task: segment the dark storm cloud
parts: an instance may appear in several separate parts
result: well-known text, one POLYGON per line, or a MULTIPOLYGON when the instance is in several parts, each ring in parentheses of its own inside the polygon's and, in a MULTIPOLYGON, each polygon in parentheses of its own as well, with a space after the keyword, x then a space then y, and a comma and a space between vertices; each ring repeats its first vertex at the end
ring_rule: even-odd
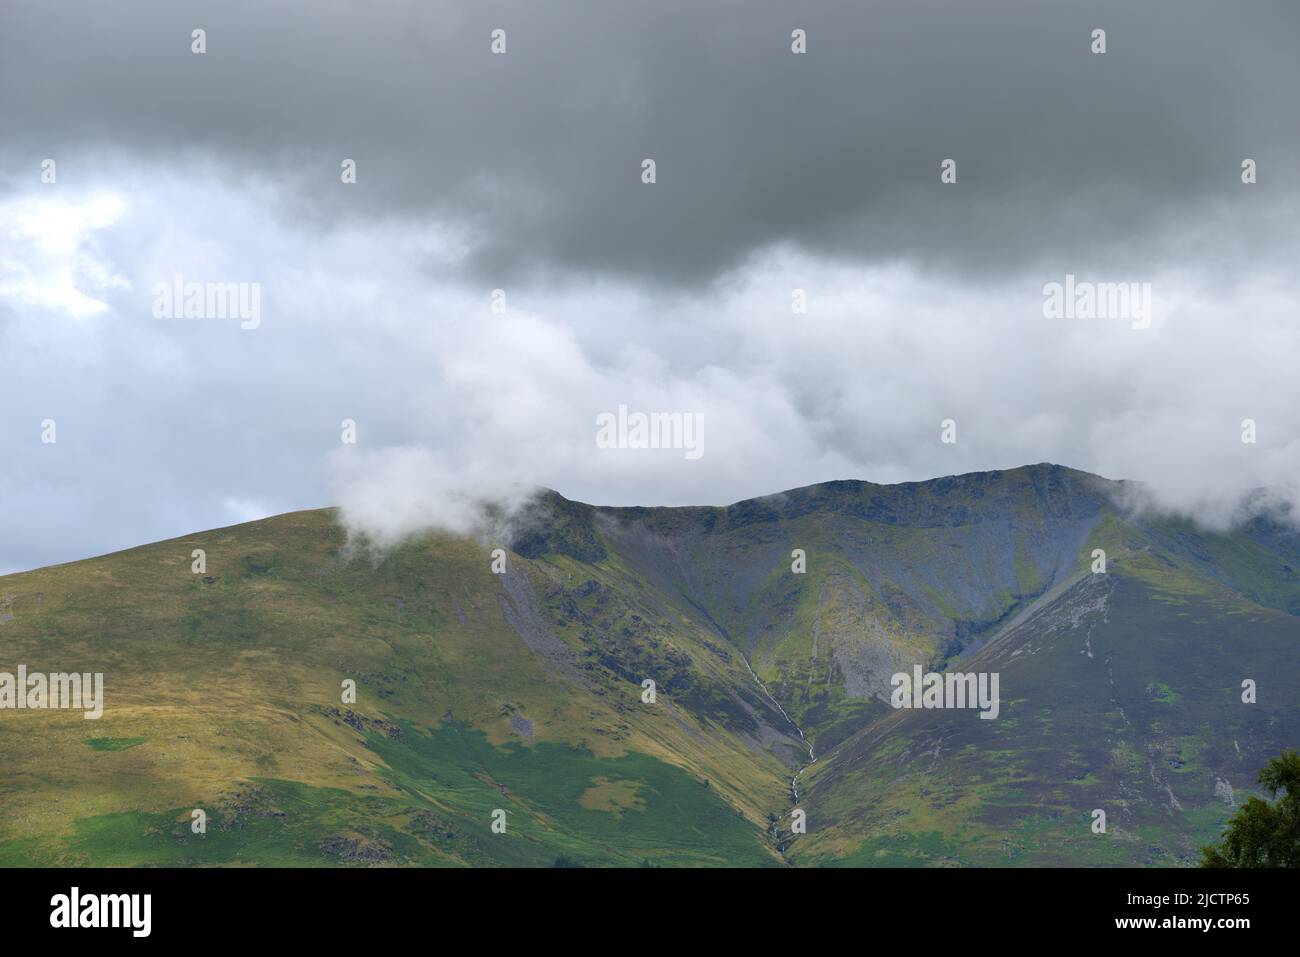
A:
POLYGON ((600 504, 717 504, 838 477, 895 482, 1048 460, 1150 484, 1163 505, 1223 525, 1244 489, 1285 485, 1300 515, 1300 402, 1295 162, 1296 8, 1286 3, 1119 3, 983 2, 799 3, 794 0, 459 3, 0 1, 0 574, 301 507, 336 503, 379 539, 431 522, 457 528, 458 491, 542 484, 600 504), (178 277, 259 285, 264 314, 257 326, 156 315, 152 290, 178 277), (593 424, 621 407, 702 416, 705 455, 599 447, 593 424), (1063 320, 1044 309, 1044 287, 1070 272, 1094 283, 1148 283, 1152 309, 1138 316, 1063 320), (1244 157, 1259 161, 1259 185, 1240 184, 1244 157), (658 184, 640 184, 642 158, 658 160, 658 184), (338 181, 343 158, 360 163, 356 186, 338 181), (957 185, 939 183, 940 161, 958 161, 957 185), (489 53, 492 29, 507 30, 508 54, 489 53), (790 54, 792 29, 807 30, 809 53, 790 54), (1089 53, 1092 29, 1106 29, 1108 53, 1089 53), (939 425, 960 421, 960 443, 943 444, 939 425), (207 54, 190 53, 192 29, 207 30, 207 54), (43 159, 58 161, 58 184, 41 183, 43 159), (509 289, 508 309, 488 308, 494 288, 509 289), (343 445, 343 422, 358 423, 358 446, 343 445), (792 289, 807 291, 807 313, 793 309, 792 289), (1258 423, 1258 443, 1243 442, 1245 423, 1258 423))
POLYGON ((1107 267, 1203 258, 1220 268, 1267 257, 1295 196, 1291 177, 1299 139, 1293 117, 1300 67, 1294 52, 1300 8, 1289 2, 1120 2, 1082 5, 1035 2, 577 2, 459 3, 69 2, 7 0, 0 12, 0 156, 11 184, 49 155, 59 160, 61 183, 92 177, 111 154, 165 165, 190 164, 215 178, 278 181, 286 215, 326 224, 341 216, 401 216, 450 223, 473 245, 472 263, 488 279, 553 268, 659 282, 706 281, 772 244, 795 244, 816 255, 850 260, 915 259, 923 265, 977 275, 1033 265, 1107 267), (1245 156, 1260 162, 1260 186, 1243 192, 1238 169, 1245 156), (337 175, 343 157, 359 161, 359 183, 343 190, 337 175), (939 184, 939 163, 950 156, 959 164, 956 187, 939 184), (658 161, 658 184, 641 185, 639 163, 647 156, 658 161), (490 54, 489 33, 507 30, 508 54, 490 54), (207 30, 208 53, 190 53, 190 30, 207 30), (790 53, 790 31, 807 30, 808 54, 790 53), (1089 52, 1091 29, 1106 29, 1108 53, 1089 52))

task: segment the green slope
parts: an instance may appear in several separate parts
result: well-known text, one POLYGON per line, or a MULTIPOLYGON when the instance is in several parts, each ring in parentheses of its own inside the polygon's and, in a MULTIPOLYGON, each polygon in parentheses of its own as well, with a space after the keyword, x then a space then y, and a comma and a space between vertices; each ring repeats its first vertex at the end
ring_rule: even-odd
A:
POLYGON ((808 775, 809 834, 795 842, 790 854, 801 863, 879 864, 1184 865, 1196 863, 1199 845, 1213 839, 1268 759, 1300 738, 1300 671, 1293 663, 1300 630, 1293 616, 1253 605, 1216 586, 1162 588, 1151 581, 1150 569, 1122 567, 1082 579, 1057 600, 962 664, 963 670, 999 672, 1003 705, 999 720, 981 720, 973 710, 901 710, 843 745, 808 775), (1260 700, 1243 704, 1241 680, 1257 680, 1260 700), (1106 811, 1107 832, 1099 835, 1091 829, 1093 809, 1106 811))
POLYGON ((634 598, 601 598, 601 624, 625 623, 629 636, 602 632, 600 641, 561 637, 577 627, 546 608, 616 572, 576 568, 565 556, 533 561, 512 554, 509 576, 492 574, 486 545, 440 536, 421 539, 374 563, 364 556, 349 557, 331 511, 298 513, 0 579, 0 594, 13 596, 11 619, 0 625, 0 670, 104 672, 107 704, 101 720, 57 710, 0 712, 0 861, 7 863, 551 863, 557 856, 590 863, 780 863, 763 832, 765 814, 784 799, 786 767, 771 749, 795 750, 784 722, 729 648, 709 649, 692 628, 632 610, 634 598), (655 706, 641 704, 641 670, 663 678, 655 706), (205 836, 190 834, 190 810, 210 815, 205 836), (195 547, 207 550, 206 576, 190 571, 195 547), (491 833, 491 812, 507 811, 507 833, 491 833), (340 701, 344 678, 357 683, 356 704, 340 701), (707 823, 714 839, 705 843, 696 832, 707 823))

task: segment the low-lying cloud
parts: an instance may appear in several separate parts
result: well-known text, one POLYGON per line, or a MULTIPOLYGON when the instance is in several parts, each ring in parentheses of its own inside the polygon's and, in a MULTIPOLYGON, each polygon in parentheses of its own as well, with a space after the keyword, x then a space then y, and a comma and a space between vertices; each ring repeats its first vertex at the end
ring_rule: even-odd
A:
POLYGON ((347 448, 330 453, 331 491, 339 509, 340 522, 349 533, 348 546, 352 551, 380 555, 419 533, 435 531, 476 538, 485 544, 510 544, 514 539, 516 522, 530 501, 535 499, 539 489, 505 481, 496 475, 471 476, 466 470, 441 461, 430 450, 417 447, 400 447, 366 451, 347 448))

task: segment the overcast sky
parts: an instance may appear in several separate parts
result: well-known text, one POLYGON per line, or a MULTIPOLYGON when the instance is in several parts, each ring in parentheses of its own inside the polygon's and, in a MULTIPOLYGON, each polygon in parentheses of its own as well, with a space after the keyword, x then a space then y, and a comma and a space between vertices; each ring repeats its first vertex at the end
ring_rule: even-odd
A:
POLYGON ((388 531, 454 512, 455 490, 539 484, 599 504, 717 504, 834 478, 898 481, 1047 461, 1150 483, 1164 503, 1218 521, 1245 488, 1288 485, 1300 472, 1300 317, 1297 313, 1300 5, 1290 2, 790 2, 786 0, 524 0, 520 2, 243 2, 3 0, 0 20, 0 574, 285 511, 341 503, 388 531), (597 447, 596 417, 619 409, 700 415, 704 454, 597 447), (1150 283, 1154 319, 1045 317, 1044 284, 1080 281, 1150 283), (258 284, 261 320, 155 317, 156 284, 184 281, 258 284), (343 419, 356 421, 356 445, 341 442, 343 419), (940 422, 952 418, 958 441, 942 443, 940 422), (343 160, 356 160, 356 183, 341 182, 343 160), (941 182, 943 160, 956 160, 956 183, 941 182), (794 29, 806 30, 806 53, 791 52, 794 29), (1242 183, 1243 160, 1255 160, 1257 183, 1242 183), (641 182, 645 158, 656 160, 656 183, 641 182), (1241 442, 1245 418, 1256 421, 1256 443, 1241 442), (194 29, 206 31, 206 53, 192 52, 194 29), (505 54, 492 53, 493 30, 505 30, 505 54), (1092 53, 1094 29, 1105 30, 1106 53, 1092 53), (806 291, 807 312, 792 310, 793 290, 806 291))

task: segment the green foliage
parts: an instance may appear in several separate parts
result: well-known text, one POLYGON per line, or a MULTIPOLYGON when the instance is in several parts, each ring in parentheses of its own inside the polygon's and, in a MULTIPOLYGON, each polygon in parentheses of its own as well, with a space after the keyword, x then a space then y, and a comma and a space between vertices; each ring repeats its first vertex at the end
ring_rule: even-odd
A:
POLYGON ((1223 868, 1300 867, 1300 754, 1291 749, 1271 761, 1260 773, 1258 780, 1277 801, 1273 804, 1252 795, 1231 820, 1220 844, 1203 847, 1201 866, 1223 868))
POLYGON ((104 737, 106 738, 97 738, 87 739, 86 744, 96 751, 122 751, 142 744, 147 740, 145 737, 115 738, 104 737))

